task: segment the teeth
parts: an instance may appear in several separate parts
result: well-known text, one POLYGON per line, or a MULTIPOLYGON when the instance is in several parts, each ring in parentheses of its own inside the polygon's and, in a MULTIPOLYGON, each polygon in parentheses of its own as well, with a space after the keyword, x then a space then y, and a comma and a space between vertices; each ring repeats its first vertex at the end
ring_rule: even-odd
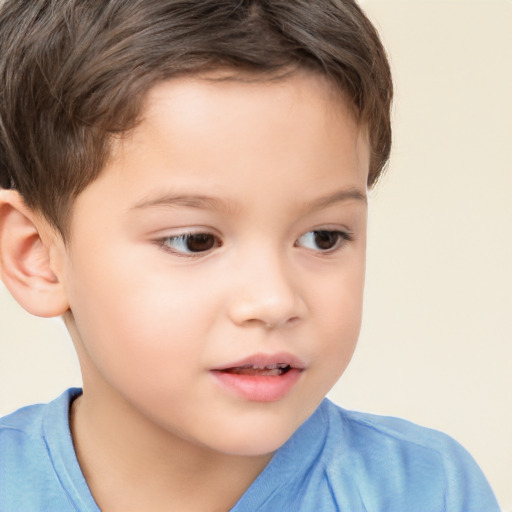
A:
POLYGON ((228 373, 232 373, 258 376, 278 376, 283 374, 292 368, 286 363, 278 363, 276 364, 262 366, 254 365, 247 365, 239 367, 233 368, 229 368, 223 371, 228 373))
POLYGON ((244 367, 246 368, 252 368, 256 370, 266 370, 279 369, 283 369, 289 366, 287 363, 278 363, 274 364, 262 366, 260 366, 254 365, 244 367))
POLYGON ((252 368, 257 370, 274 369, 279 368, 279 365, 277 364, 271 364, 273 365, 269 365, 261 366, 255 365, 249 366, 252 368))

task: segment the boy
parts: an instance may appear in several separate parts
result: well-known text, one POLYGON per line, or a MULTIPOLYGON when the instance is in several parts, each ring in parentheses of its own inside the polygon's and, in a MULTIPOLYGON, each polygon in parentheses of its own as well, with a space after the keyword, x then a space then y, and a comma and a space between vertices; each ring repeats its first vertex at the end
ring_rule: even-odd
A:
POLYGON ((171 510, 317 510, 384 511, 499 510, 488 485, 468 453, 447 437, 399 420, 343 411, 322 399, 347 366, 356 343, 361 317, 366 228, 366 189, 375 183, 389 156, 391 81, 385 55, 374 29, 353 2, 157 1, 9 1, 0 8, 0 180, 0 257, 3 282, 26 310, 40 316, 63 316, 77 350, 83 376, 83 390, 70 390, 49 405, 25 408, 0 422, 0 510, 90 511, 171 510))

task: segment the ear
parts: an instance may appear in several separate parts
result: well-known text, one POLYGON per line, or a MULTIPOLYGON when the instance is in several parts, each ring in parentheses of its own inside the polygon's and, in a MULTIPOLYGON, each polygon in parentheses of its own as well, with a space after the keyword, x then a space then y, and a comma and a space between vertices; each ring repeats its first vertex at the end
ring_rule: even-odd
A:
POLYGON ((64 288, 54 268, 51 256, 58 250, 62 251, 64 246, 61 239, 49 225, 27 207, 19 193, 13 190, 0 190, 0 274, 4 283, 18 303, 31 314, 43 317, 50 317, 59 316, 69 309, 64 288))

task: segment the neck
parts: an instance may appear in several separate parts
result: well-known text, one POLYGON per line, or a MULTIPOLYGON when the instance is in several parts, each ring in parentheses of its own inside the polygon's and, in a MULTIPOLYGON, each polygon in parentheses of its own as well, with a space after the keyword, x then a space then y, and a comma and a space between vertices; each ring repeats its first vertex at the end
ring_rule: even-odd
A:
POLYGON ((203 446, 192 443, 181 437, 158 428, 122 401, 91 400, 84 387, 84 394, 72 404, 70 423, 74 445, 78 460, 90 490, 100 509, 104 512, 151 510, 155 512, 172 510, 203 511, 226 511, 233 507, 238 500, 268 463, 272 454, 257 456, 238 456, 220 453, 203 446))

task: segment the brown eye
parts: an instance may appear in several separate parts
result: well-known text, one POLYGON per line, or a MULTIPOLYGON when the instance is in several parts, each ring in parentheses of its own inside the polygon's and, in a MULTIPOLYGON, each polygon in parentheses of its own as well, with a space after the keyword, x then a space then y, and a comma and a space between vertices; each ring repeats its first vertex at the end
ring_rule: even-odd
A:
POLYGON ((318 248, 322 250, 328 250, 334 247, 337 243, 340 237, 339 233, 334 231, 315 231, 314 234, 315 243, 318 248))
POLYGON ((296 245, 321 252, 325 252, 336 248, 346 241, 350 239, 349 235, 341 231, 329 230, 315 230, 304 234, 297 240, 296 245))
POLYGON ((217 238, 214 235, 206 233, 199 233, 195 234, 188 234, 165 238, 161 243, 166 248, 178 254, 185 254, 183 255, 206 252, 219 245, 217 238))
POLYGON ((186 238, 186 243, 187 249, 191 252, 203 252, 209 250, 214 247, 215 243, 215 236, 208 234, 199 234, 195 235, 188 235, 186 238))

